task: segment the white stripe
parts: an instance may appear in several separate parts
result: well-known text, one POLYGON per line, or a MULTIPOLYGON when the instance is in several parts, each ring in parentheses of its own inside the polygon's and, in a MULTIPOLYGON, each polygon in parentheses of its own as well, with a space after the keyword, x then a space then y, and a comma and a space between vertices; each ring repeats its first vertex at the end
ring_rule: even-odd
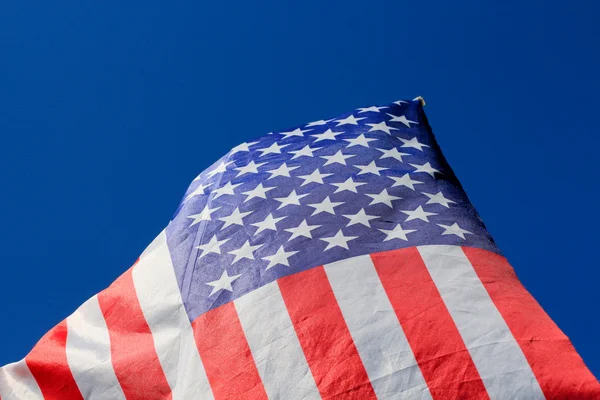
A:
POLYGON ((309 399, 320 399, 319 393, 296 334, 277 283, 273 282, 247 294, 235 300, 234 304, 258 370, 269 398, 274 399, 298 400, 309 399))
POLYGON ((327 264, 324 268, 347 325, 377 396, 382 399, 431 399, 431 395, 393 308, 386 294, 370 256, 365 255, 327 264))
POLYGON ((6 365, 0 369, 0 396, 2 400, 21 400, 25 399, 32 400, 42 400, 43 398, 40 388, 35 380, 26 364, 25 360, 24 360, 6 365))
POLYGON ((135 289, 142 311, 151 331, 158 357, 172 392, 172 400, 187 399, 212 399, 213 397, 203 365, 196 346, 190 321, 184 307, 166 241, 166 235, 164 230, 142 254, 139 261, 132 270, 132 275, 135 289))
POLYGON ((418 249, 440 294, 454 321, 480 375, 491 399, 544 399, 544 395, 530 367, 519 346, 460 246, 420 246, 418 249))
POLYGON ((67 318, 67 327, 66 354, 69 366, 80 392, 86 400, 101 400, 126 399, 112 367, 109 333, 96 296, 93 296, 76 310, 72 315, 67 318))

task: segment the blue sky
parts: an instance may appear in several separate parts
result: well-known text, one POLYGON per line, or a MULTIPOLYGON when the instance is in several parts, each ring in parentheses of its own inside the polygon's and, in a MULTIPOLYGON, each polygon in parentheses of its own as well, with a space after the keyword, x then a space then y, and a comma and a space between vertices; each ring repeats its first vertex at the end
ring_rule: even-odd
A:
POLYGON ((6 1, 0 8, 0 167, 2 182, 0 248, 3 259, 0 280, 0 365, 22 358, 44 333, 123 272, 169 220, 190 180, 234 145, 261 134, 336 115, 352 109, 422 95, 427 101, 426 111, 443 151, 491 232, 523 282, 572 341, 596 377, 600 374, 599 268, 598 245, 598 179, 595 165, 600 145, 597 123, 600 61, 600 27, 596 21, 600 6, 596 2, 518 1, 491 2, 361 2, 262 2, 259 8, 247 2, 131 2, 65 1, 60 4, 6 1))

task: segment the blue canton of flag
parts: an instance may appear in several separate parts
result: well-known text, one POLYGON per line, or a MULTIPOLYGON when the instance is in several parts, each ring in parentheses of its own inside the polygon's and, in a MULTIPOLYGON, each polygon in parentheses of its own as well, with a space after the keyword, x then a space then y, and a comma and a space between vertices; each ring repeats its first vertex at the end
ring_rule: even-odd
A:
POLYGON ((466 245, 499 252, 493 241, 441 153, 430 130, 421 101, 399 101, 387 106, 359 108, 336 119, 321 120, 281 132, 274 132, 236 147, 193 181, 167 231, 177 277, 190 319, 287 275, 345 258, 387 250, 429 244, 466 245))

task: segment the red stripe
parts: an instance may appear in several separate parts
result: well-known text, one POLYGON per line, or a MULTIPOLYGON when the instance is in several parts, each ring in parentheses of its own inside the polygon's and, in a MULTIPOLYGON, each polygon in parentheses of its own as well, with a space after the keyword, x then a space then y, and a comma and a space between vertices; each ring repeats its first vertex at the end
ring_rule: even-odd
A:
POLYGON ((394 309, 429 388, 431 394, 434 399, 489 399, 484 385, 455 324, 440 295, 417 249, 413 247, 370 255, 372 259, 387 295, 394 309))
POLYGON ((43 336, 25 359, 27 365, 38 384, 45 400, 83 399, 69 367, 66 354, 67 324, 65 319, 43 336))
POLYGON ((230 302, 217 308, 213 309, 198 317, 192 324, 195 340, 215 399, 254 399, 259 400, 268 398, 255 365, 254 360, 233 303, 230 302))
POLYGON ((514 271, 505 258, 489 251, 464 247, 464 251, 497 308, 503 317, 529 363, 546 397, 553 399, 600 399, 600 385, 575 350, 568 338, 555 324, 535 300, 520 283, 514 271))
POLYGON ((171 399, 171 391, 157 356, 151 331, 144 317, 136 294, 132 277, 132 268, 120 277, 108 288, 98 294, 98 300, 108 328, 111 345, 111 353, 113 368, 125 395, 128 400, 171 399))
POLYGON ((279 287, 307 361, 321 395, 325 399, 377 399, 373 389, 337 302, 323 267, 319 267, 282 278, 278 281, 279 287))

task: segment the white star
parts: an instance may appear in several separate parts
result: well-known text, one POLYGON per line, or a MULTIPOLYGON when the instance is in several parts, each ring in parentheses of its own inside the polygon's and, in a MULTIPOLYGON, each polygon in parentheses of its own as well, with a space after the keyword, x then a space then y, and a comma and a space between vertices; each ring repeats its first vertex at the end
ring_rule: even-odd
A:
POLYGON ((423 194, 429 197, 429 199, 426 204, 439 204, 445 207, 449 208, 449 203, 457 203, 455 202, 444 197, 444 196, 440 190, 437 194, 431 194, 423 192, 423 194))
POLYGON ((213 287, 209 297, 221 290, 226 290, 231 292, 233 291, 232 287, 232 283, 241 276, 241 274, 229 276, 226 270, 222 273, 220 278, 215 281, 205 283, 213 287))
POLYGON ((186 202, 190 199, 195 196, 207 194, 205 193, 205 189, 211 185, 213 183, 210 183, 206 184, 202 184, 199 186, 183 200, 186 202))
POLYGON ((352 115, 349 116, 345 118, 336 120, 338 123, 336 126, 346 125, 349 124, 354 125, 358 125, 358 121, 359 121, 366 118, 365 117, 359 118, 357 118, 352 115))
POLYGON ((288 137, 296 136, 303 137, 304 132, 307 132, 312 130, 310 129, 306 130, 302 130, 299 128, 296 129, 288 132, 280 132, 280 134, 284 135, 283 139, 290 138, 288 137))
POLYGON ((243 152, 241 151, 249 152, 249 144, 247 143, 242 143, 237 146, 231 149, 230 153, 233 155, 234 154, 238 152, 243 152))
POLYGON ((400 239, 406 241, 408 240, 407 235, 408 234, 414 232, 415 232, 415 230, 407 229, 406 230, 402 228, 400 224, 398 224, 394 229, 390 230, 386 230, 382 229, 379 230, 387 235, 384 241, 395 239, 400 239))
POLYGON ((319 238, 321 240, 328 242, 328 244, 324 251, 334 247, 341 247, 349 250, 347 242, 354 239, 358 237, 347 236, 349 237, 344 236, 342 230, 339 230, 337 234, 333 237, 329 237, 319 238))
POLYGON ((213 209, 209 209, 207 204, 205 207, 200 213, 188 216, 187 218, 195 219, 194 220, 190 226, 190 227, 202 221, 210 221, 211 219, 210 214, 215 211, 216 211, 222 207, 218 207, 213 209))
POLYGON ((197 258, 199 259, 211 253, 221 254, 220 246, 227 242, 232 237, 228 237, 222 240, 218 240, 216 235, 211 238, 211 239, 207 244, 197 246, 196 248, 202 250, 202 254, 197 258))
POLYGON ((403 124, 409 128, 411 127, 409 123, 418 124, 418 122, 412 121, 407 119, 405 115, 400 116, 396 116, 388 113, 387 115, 388 115, 393 118, 388 121, 391 122, 398 122, 403 124))
POLYGON ((310 183, 312 182, 317 183, 323 184, 323 178, 333 175, 334 174, 330 173, 322 174, 319 170, 319 169, 314 170, 311 174, 302 176, 298 176, 298 178, 305 180, 304 181, 300 186, 300 187, 310 183))
POLYGON ((306 204, 309 206, 315 208, 315 210, 311 215, 315 215, 321 213, 321 212, 325 212, 329 213, 333 215, 335 214, 334 209, 336 207, 344 203, 345 202, 331 202, 331 201, 328 195, 322 202, 318 203, 306 204))
POLYGON ((265 270, 267 270, 273 267, 278 264, 284 265, 289 267, 289 258, 295 254, 299 251, 294 251, 286 252, 282 245, 275 254, 270 256, 262 257, 269 262, 265 270))
POLYGON ((428 217, 433 215, 437 215, 437 213, 433 213, 429 212, 423 210, 422 206, 418 206, 414 211, 404 210, 399 210, 403 213, 407 214, 408 216, 405 222, 407 222, 415 219, 419 219, 426 222, 429 222, 428 217))
POLYGON ((414 185, 417 184, 423 184, 423 182, 411 179, 410 174, 407 173, 401 177, 397 177, 389 176, 387 176, 395 181, 395 183, 391 186, 394 187, 401 186, 405 186, 413 190, 414 191, 415 190, 414 185))
POLYGON ((231 155, 235 154, 235 153, 243 151, 248 152, 250 151, 249 147, 258 143, 259 142, 252 142, 250 143, 243 143, 235 147, 230 151, 231 155))
POLYGON ((275 218, 274 218, 272 214, 268 214, 263 221, 251 224, 253 226, 257 226, 258 228, 256 232, 254 233, 255 235, 266 229, 273 230, 277 231, 276 224, 276 223, 285 218, 286 218, 286 216, 275 218))
POLYGON ((241 194, 248 196, 244 201, 243 203, 244 203, 256 197, 266 199, 266 193, 269 191, 274 189, 275 187, 264 188, 262 183, 259 183, 255 188, 251 190, 246 192, 242 192, 241 194))
POLYGON ((238 261, 243 259, 247 259, 254 260, 253 251, 257 248, 263 245, 250 245, 249 241, 246 241, 243 246, 238 249, 230 251, 229 254, 235 255, 234 259, 231 264, 233 264, 238 261))
POLYGON ((324 158, 327 160, 325 164, 322 165, 325 166, 331 164, 338 163, 343 165, 347 165, 346 160, 346 159, 356 156, 354 155, 343 155, 342 150, 338 150, 334 155, 325 156, 321 156, 319 157, 324 158))
POLYGON ((400 147, 414 148, 423 151, 422 147, 430 147, 430 146, 420 143, 416 137, 409 140, 407 139, 399 138, 404 144, 400 147))
POLYGON ((409 164, 412 166, 417 169, 412 173, 416 173, 421 172, 426 173, 432 176, 433 177, 435 177, 435 172, 440 173, 440 171, 432 167, 428 161, 427 163, 426 163, 422 165, 414 164, 409 164))
POLYGON ((396 101, 393 103, 399 105, 397 106, 402 106, 402 104, 408 104, 408 102, 406 101, 398 100, 400 101, 396 101))
POLYGON ((218 218, 218 220, 223 221, 225 221, 225 225, 220 229, 222 230, 233 224, 243 226, 243 218, 252 212, 253 211, 244 212, 240 212, 239 207, 233 211, 231 215, 224 217, 218 218))
POLYGON ((229 195, 234 195, 234 189, 242 184, 243 183, 233 184, 231 182, 227 182, 225 185, 219 188, 213 190, 214 195, 213 200, 216 199, 221 196, 226 194, 229 195))
POLYGON ((355 138, 345 139, 344 140, 350 143, 347 147, 358 146, 369 147, 369 142, 376 141, 377 139, 370 138, 366 138, 364 134, 362 134, 355 138))
POLYGON ((347 190, 352 192, 357 193, 357 187, 363 185, 367 184, 365 183, 360 183, 354 182, 352 178, 348 178, 345 182, 339 183, 331 183, 331 185, 333 185, 337 187, 336 192, 335 190, 334 194, 342 191, 347 190))
POLYGON ((306 127, 318 126, 325 125, 329 122, 333 120, 331 119, 327 120, 320 120, 312 122, 306 125, 306 127))
POLYGON ((381 107, 373 106, 369 107, 363 108, 359 108, 360 111, 357 113, 372 112, 377 112, 379 113, 381 109, 390 108, 386 106, 381 107))
POLYGON ((255 150, 260 153, 259 157, 261 157, 267 154, 281 154, 281 150, 282 146, 281 146, 276 142, 275 142, 270 146, 266 148, 255 150))
POLYGON ((353 215, 342 215, 345 217, 351 220, 350 221, 347 225, 348 226, 349 226, 357 224, 361 224, 365 226, 370 227, 370 220, 379 218, 378 217, 378 216, 367 215, 364 209, 365 208, 363 208, 353 215))
POLYGON ((366 194, 366 196, 372 197, 373 201, 368 205, 372 206, 380 203, 388 205, 391 208, 393 208, 392 203, 393 200, 398 200, 402 198, 400 197, 393 196, 388 193, 387 189, 384 189, 381 193, 377 194, 366 194))
POLYGON ((315 143, 322 140, 337 140, 336 136, 337 136, 344 133, 345 132, 334 132, 330 129, 329 129, 323 133, 319 134, 310 135, 310 136, 318 138, 312 143, 315 143))
POLYGON ((274 178, 279 176, 290 177, 290 172, 300 167, 298 166, 288 167, 287 164, 282 164, 276 169, 269 171, 265 171, 272 175, 266 180, 274 178))
POLYGON ((385 153, 379 158, 381 159, 388 158, 392 158, 396 159, 401 162, 403 162, 402 157, 405 156, 410 156, 410 154, 406 153, 402 153, 397 150, 398 149, 394 147, 394 148, 388 150, 384 149, 377 149, 385 153))
POLYGON ((258 169, 257 168, 267 163, 263 163, 257 164, 252 160, 247 165, 242 167, 236 168, 234 169, 237 171, 241 174, 240 177, 247 173, 258 173, 258 169))
POLYGON ((297 237, 301 236, 306 237, 312 239, 311 231, 318 228, 323 225, 308 225, 306 221, 307 220, 303 220, 298 227, 285 229, 284 230, 288 232, 292 233, 292 236, 287 240, 290 241, 297 237))
POLYGON ((292 160, 301 157, 301 156, 314 157, 313 150, 309 145, 305 145, 302 149, 293 151, 288 152, 295 155, 290 159, 292 160))
POLYGON ((380 171, 386 170, 390 168, 385 168, 379 167, 377 166, 375 161, 372 161, 370 164, 366 165, 354 165, 361 170, 357 175, 365 174, 370 173, 380 176, 381 176, 380 171))
POLYGON ((209 178, 219 173, 225 172, 228 165, 232 163, 231 162, 225 163, 226 162, 221 162, 218 166, 207 174, 208 179, 209 178))
POLYGON ((283 197, 275 198, 273 199, 282 203, 280 205, 277 209, 278 210, 288 205, 300 205, 300 200, 304 197, 309 195, 309 193, 298 195, 294 189, 287 197, 283 197))
POLYGON ((391 130, 398 130, 398 128, 395 128, 387 125, 385 121, 376 124, 372 124, 368 123, 367 125, 372 127, 371 128, 368 132, 375 131, 382 131, 388 134, 391 134, 391 130))
POLYGON ((445 231, 441 234, 444 235, 455 235, 461 237, 461 238, 466 240, 465 238, 465 234, 474 234, 471 232, 466 230, 459 227, 457 223, 455 223, 451 225, 450 226, 441 224, 436 224, 439 226, 445 229, 445 231))

